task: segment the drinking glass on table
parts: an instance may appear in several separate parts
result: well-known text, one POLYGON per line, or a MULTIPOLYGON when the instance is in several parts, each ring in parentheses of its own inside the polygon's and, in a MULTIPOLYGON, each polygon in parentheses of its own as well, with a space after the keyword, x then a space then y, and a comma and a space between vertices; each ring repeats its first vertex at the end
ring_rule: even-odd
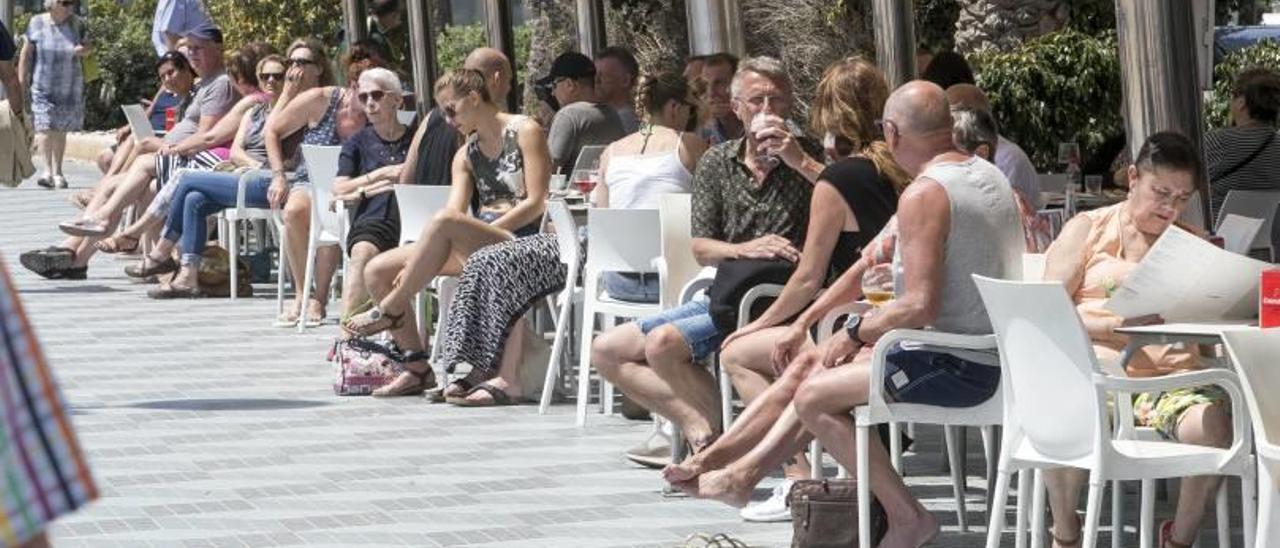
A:
POLYGON ((1100 195, 1102 191, 1103 181, 1103 177, 1100 175, 1089 175, 1085 177, 1085 185, 1087 194, 1100 195))
POLYGON ((861 286, 865 300, 873 306, 880 307, 889 303, 894 297, 894 275, 892 263, 883 263, 872 266, 865 271, 862 277, 861 286))
POLYGON ((572 183, 585 197, 589 196, 599 181, 600 174, 598 169, 578 169, 573 172, 572 183))

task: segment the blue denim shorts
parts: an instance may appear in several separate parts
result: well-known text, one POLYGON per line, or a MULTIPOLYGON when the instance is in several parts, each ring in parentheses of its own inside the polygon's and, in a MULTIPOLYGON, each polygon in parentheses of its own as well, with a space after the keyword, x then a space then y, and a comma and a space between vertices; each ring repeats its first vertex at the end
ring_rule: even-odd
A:
MULTIPOLYGON (((539 223, 536 221, 523 227, 516 229, 513 233, 516 238, 522 238, 538 234, 540 230, 539 223)), ((503 215, 501 213, 490 211, 481 211, 477 218, 487 224, 491 224, 503 215)))
POLYGON ((993 396, 1000 383, 1000 368, 970 361, 947 353, 921 349, 894 349, 886 356, 884 390, 893 401, 904 403, 914 403, 954 408, 971 407, 982 403, 993 396))
POLYGON ((670 324, 674 326, 689 345, 691 354, 695 361, 702 360, 720 347, 722 337, 713 322, 709 310, 709 298, 702 294, 685 304, 660 313, 637 320, 637 325, 645 335, 663 325, 670 324))
POLYGON ((641 303, 659 303, 659 289, 658 273, 632 273, 604 272, 602 276, 603 285, 609 297, 622 301, 641 303))

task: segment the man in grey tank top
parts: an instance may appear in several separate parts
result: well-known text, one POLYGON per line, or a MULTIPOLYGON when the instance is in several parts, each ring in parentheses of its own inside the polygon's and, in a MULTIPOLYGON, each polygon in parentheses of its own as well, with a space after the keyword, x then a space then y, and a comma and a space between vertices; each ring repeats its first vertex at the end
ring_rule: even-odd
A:
MULTIPOLYGON (((990 323, 971 275, 976 274, 999 278, 1020 278, 1024 244, 1015 199, 1008 181, 993 164, 956 149, 951 138, 952 119, 944 90, 934 84, 917 80, 900 87, 887 101, 883 121, 885 138, 899 164, 917 177, 900 198, 898 213, 899 236, 895 253, 896 298, 885 306, 851 319, 841 331, 819 347, 803 355, 800 360, 819 361, 825 366, 805 380, 796 394, 795 405, 806 428, 828 447, 853 447, 854 440, 848 412, 867 401, 869 383, 883 383, 885 396, 893 401, 952 407, 972 407, 992 397, 1000 381, 997 355, 923 346, 905 346, 889 351, 884 378, 870 379, 870 352, 859 353, 889 331, 902 328, 928 328, 951 333, 991 334, 990 323)), ((911 495, 889 463, 883 446, 871 450, 871 487, 885 508, 890 523, 883 545, 920 547, 938 533, 938 521, 911 495)), ((877 436, 870 436, 872 445, 881 445, 877 436)), ((846 467, 854 468, 851 452, 846 467)))

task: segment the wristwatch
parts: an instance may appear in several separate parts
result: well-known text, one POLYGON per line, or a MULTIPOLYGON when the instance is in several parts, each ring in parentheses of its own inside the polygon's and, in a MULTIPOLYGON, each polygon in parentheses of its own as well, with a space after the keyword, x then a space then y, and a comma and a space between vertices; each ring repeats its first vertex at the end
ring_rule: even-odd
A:
POLYGON ((859 337, 859 331, 863 318, 861 315, 855 315, 851 315, 844 325, 845 332, 852 340, 857 342, 860 345, 865 346, 866 342, 859 337))

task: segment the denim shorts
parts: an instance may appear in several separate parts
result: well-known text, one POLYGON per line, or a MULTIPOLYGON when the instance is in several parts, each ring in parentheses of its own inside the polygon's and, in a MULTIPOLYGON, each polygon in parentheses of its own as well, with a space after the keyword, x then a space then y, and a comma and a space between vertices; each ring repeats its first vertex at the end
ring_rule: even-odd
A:
POLYGON ((609 297, 621 301, 641 303, 659 303, 659 289, 658 275, 654 273, 632 273, 604 272, 602 276, 603 285, 609 297))
MULTIPOLYGON (((539 233, 540 229, 538 220, 523 227, 516 229, 512 234, 517 238, 521 238, 531 236, 539 233)), ((481 211, 477 217, 480 220, 490 225, 504 214, 492 211, 481 211)))
POLYGON ((889 352, 886 357, 884 387, 886 393, 894 402, 913 403, 955 408, 971 407, 982 403, 993 396, 1000 383, 1000 368, 966 360, 948 353, 919 349, 896 349, 889 352))
POLYGON ((660 313, 637 320, 637 324, 643 334, 647 335, 655 329, 663 325, 670 324, 676 328, 689 346, 692 357, 695 361, 702 360, 719 348, 722 337, 713 322, 709 310, 709 299, 704 293, 685 304, 660 313))

